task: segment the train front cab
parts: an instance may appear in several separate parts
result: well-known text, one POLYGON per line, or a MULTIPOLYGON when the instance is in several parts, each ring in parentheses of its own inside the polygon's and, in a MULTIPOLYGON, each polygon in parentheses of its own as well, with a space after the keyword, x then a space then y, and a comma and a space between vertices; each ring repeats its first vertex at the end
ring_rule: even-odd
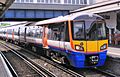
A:
POLYGON ((100 17, 96 15, 83 15, 85 16, 80 16, 74 19, 75 20, 70 20, 68 24, 69 28, 70 45, 71 45, 72 50, 67 49, 68 59, 70 60, 70 64, 75 67, 80 68, 94 67, 99 66, 103 66, 105 62, 106 58, 107 51, 108 45, 108 41, 106 37, 106 28, 104 20, 100 17))

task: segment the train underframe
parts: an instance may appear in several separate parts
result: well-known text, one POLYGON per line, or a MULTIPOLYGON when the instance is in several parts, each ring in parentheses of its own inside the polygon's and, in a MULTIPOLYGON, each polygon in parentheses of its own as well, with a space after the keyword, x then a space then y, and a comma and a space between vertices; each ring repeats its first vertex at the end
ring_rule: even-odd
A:
POLYGON ((28 44, 32 51, 37 52, 41 55, 44 55, 51 58, 52 60, 60 64, 64 64, 70 66, 72 66, 78 68, 86 68, 99 66, 103 66, 105 62, 106 58, 107 50, 101 52, 90 54, 85 53, 77 52, 66 50, 62 50, 51 47, 48 48, 50 49, 45 48, 41 48, 44 46, 37 44, 28 44))

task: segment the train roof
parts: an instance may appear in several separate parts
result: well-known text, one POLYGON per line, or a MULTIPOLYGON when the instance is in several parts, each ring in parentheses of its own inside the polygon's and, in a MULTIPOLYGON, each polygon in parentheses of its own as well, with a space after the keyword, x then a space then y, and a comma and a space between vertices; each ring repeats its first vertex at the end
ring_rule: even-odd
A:
POLYGON ((50 19, 41 21, 35 23, 35 25, 39 26, 40 25, 54 23, 61 22, 71 20, 73 20, 79 16, 88 15, 89 17, 96 16, 102 18, 102 17, 96 14, 90 13, 85 13, 77 12, 79 13, 75 13, 68 15, 64 16, 60 16, 55 18, 50 19))
POLYGON ((18 23, 13 25, 0 27, 1 29, 8 28, 17 27, 24 26, 31 23, 32 22, 28 22, 26 21, 24 22, 18 23))

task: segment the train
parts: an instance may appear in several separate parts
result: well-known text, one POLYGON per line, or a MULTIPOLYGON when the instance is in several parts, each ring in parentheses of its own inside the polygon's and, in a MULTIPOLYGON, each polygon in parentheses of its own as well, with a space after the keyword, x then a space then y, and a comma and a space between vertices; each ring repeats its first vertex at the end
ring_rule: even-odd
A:
POLYGON ((36 22, 25 22, 9 26, 3 27, 1 27, 0 32, 0 38, 5 40, 13 42, 20 45, 29 47, 35 52, 42 52, 39 54, 43 54, 49 57, 54 61, 61 64, 69 65, 76 68, 87 68, 94 67, 103 66, 106 60, 108 45, 108 41, 106 33, 106 24, 104 18, 96 14, 89 13, 85 13, 77 12, 79 13, 75 13, 64 16, 60 16, 55 18, 45 20, 36 22))

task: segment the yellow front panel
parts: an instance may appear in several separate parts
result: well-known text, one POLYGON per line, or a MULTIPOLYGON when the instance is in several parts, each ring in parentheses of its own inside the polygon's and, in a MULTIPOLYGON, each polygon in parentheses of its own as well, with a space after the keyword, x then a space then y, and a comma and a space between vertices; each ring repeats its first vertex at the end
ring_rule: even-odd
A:
POLYGON ((86 52, 86 41, 73 41, 74 48, 75 50, 75 45, 82 45, 83 49, 84 47, 84 52, 86 52))
POLYGON ((102 45, 107 44, 108 47, 108 40, 98 40, 98 51, 101 51, 100 48, 102 45))
POLYGON ((87 41, 87 53, 91 53, 98 52, 98 50, 97 47, 98 49, 97 45, 97 41, 87 41))
POLYGON ((73 44, 75 50, 75 45, 79 45, 83 47, 84 48, 84 52, 87 53, 96 53, 101 51, 100 48, 102 45, 107 44, 108 47, 108 40, 104 40, 90 41, 75 41, 74 39, 73 44))

